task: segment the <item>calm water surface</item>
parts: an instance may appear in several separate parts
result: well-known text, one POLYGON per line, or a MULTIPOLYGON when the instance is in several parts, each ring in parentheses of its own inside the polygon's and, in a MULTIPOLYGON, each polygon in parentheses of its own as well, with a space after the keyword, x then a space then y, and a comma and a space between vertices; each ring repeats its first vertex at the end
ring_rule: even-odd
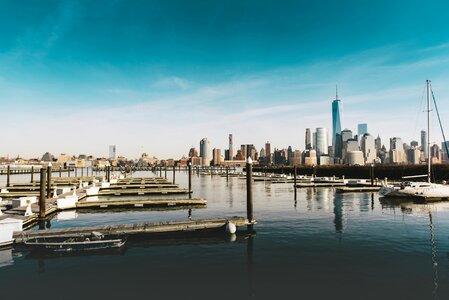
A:
MULTIPOLYGON (((292 184, 275 184, 255 182, 253 186, 255 215, 259 224, 255 225, 256 235, 249 239, 240 235, 235 242, 227 236, 191 240, 177 245, 155 245, 150 242, 130 243, 125 252, 118 255, 88 256, 49 258, 34 258, 27 253, 9 250, 0 251, 0 281, 2 299, 23 298, 30 296, 34 298, 60 298, 161 299, 283 299, 289 298, 318 299, 449 299, 449 203, 439 203, 425 206, 407 203, 397 204, 381 202, 375 193, 336 194, 334 189, 300 189, 295 203, 292 184)), ((246 215, 245 179, 195 176, 193 180, 194 196, 208 199, 208 207, 192 210, 192 218, 202 218, 246 215)), ((64 212, 51 219, 51 228, 118 223, 129 223, 188 219, 188 210, 157 211, 135 210, 134 211, 64 212)), ((175 177, 182 188, 187 186, 187 175, 182 172, 175 177)), ((29 175, 12 176, 13 182, 29 180, 29 175)), ((148 176, 149 172, 133 175, 148 176)))

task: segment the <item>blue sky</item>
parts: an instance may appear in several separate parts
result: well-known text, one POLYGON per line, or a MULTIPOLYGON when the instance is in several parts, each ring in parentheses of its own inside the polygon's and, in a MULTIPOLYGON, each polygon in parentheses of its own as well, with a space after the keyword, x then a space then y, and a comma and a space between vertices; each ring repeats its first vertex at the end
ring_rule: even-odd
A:
MULTIPOLYGON (((90 153, 98 156, 107 155, 108 144, 116 144, 119 154, 135 157, 145 152, 164 158, 182 156, 192 145, 197 147, 201 138, 208 137, 213 147, 225 148, 228 133, 234 133, 235 144, 252 143, 259 148, 268 140, 276 147, 304 148, 304 132, 306 127, 331 127, 331 105, 337 83, 342 101, 342 128, 356 129, 357 123, 367 122, 370 133, 381 136, 388 148, 388 137, 399 136, 408 142, 419 139, 419 132, 425 125, 423 94, 425 79, 431 79, 442 117, 449 115, 449 1, 380 1, 166 1, 0 1, 0 102, 2 109, 3 129, 0 134, 0 155, 38 156, 47 151, 54 153, 90 153)), ((441 139, 436 124, 432 140, 439 143, 441 139)))

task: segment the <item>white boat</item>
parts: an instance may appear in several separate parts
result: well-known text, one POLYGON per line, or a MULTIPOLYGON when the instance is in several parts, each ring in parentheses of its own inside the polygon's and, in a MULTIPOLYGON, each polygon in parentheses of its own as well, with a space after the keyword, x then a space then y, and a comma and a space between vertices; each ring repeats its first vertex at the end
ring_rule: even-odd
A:
POLYGON ((383 183, 379 192, 380 196, 388 198, 413 198, 426 201, 449 200, 449 185, 443 184, 431 183, 431 166, 430 143, 430 80, 426 80, 427 100, 427 142, 428 164, 428 171, 426 175, 409 176, 408 178, 419 177, 427 177, 427 182, 421 182, 407 181, 395 186, 393 185, 389 185, 385 182, 383 183))

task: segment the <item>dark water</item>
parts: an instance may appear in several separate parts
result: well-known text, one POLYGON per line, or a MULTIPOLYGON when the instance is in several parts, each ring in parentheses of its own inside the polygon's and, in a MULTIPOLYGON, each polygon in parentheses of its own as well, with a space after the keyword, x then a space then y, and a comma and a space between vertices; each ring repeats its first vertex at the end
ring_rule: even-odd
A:
MULTIPOLYGON (((162 245, 144 241, 130 243, 124 254, 51 258, 33 257, 28 253, 7 250, 0 253, 5 266, 0 268, 1 299, 24 298, 28 296, 35 298, 84 298, 141 299, 288 299, 449 299, 449 202, 430 205, 396 204, 382 202, 373 193, 338 194, 332 189, 300 189, 295 203, 292 185, 255 182, 253 186, 255 213, 258 223, 255 227, 256 235, 250 238, 239 235, 235 242, 228 236, 196 237, 179 244, 162 245), (9 261, 9 255, 15 256, 9 261)), ((234 216, 245 216, 246 203, 245 180, 234 178, 195 176, 193 180, 194 196, 208 199, 207 209, 193 209, 192 218, 234 216)), ((52 228, 110 223, 125 223, 170 220, 187 220, 188 210, 159 211, 135 210, 136 211, 66 212, 51 220, 52 228)), ((177 182, 184 188, 187 184, 186 173, 177 173, 177 182)))

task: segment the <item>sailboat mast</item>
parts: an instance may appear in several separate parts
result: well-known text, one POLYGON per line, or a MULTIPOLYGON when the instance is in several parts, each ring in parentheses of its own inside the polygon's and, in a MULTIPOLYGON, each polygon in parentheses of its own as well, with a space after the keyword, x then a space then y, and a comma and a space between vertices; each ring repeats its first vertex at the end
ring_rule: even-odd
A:
POLYGON ((426 80, 427 100, 427 144, 428 164, 428 173, 427 175, 429 184, 431 181, 431 162, 430 143, 430 80, 426 80))

